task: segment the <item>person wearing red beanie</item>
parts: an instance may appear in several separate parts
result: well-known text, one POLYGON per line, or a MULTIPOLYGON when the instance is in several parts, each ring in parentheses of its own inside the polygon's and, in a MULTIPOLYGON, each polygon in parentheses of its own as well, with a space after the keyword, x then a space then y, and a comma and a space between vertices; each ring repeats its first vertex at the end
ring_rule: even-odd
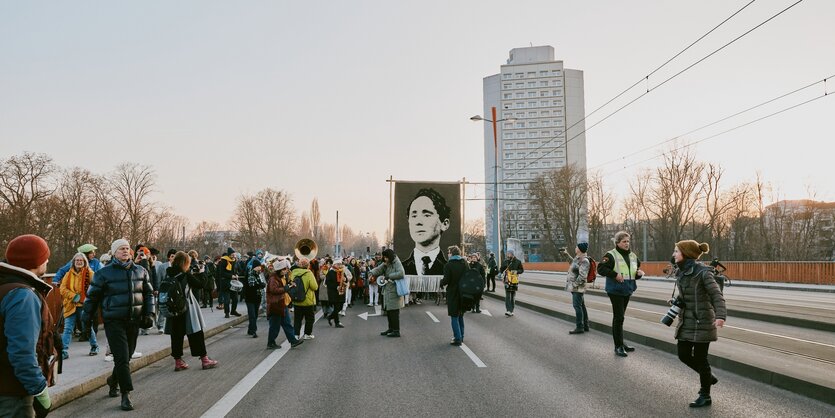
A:
POLYGON ((0 416, 43 416, 52 408, 47 386, 54 385, 52 367, 56 364, 41 359, 57 358, 58 352, 53 341, 54 323, 45 299, 52 287, 40 278, 46 271, 50 253, 48 245, 44 239, 35 235, 21 235, 10 241, 5 252, 6 262, 0 263, 0 318, 4 318, 0 326, 0 416), (25 354, 10 357, 9 352, 25 354))

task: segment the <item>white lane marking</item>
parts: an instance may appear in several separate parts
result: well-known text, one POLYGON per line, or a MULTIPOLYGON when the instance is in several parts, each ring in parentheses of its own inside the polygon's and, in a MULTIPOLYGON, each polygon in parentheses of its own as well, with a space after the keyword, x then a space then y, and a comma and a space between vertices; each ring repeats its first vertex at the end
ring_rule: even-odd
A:
POLYGON ((484 309, 482 311, 481 309, 481 314, 491 317, 492 317, 492 315, 488 310, 484 309))
POLYGON ((426 311, 426 313, 435 323, 439 323, 440 322, 430 311, 426 311))
POLYGON ((375 306, 375 314, 370 314, 366 312, 357 316, 365 320, 369 317, 377 316, 381 316, 381 310, 380 306, 375 306))
POLYGON ((476 354, 471 351, 466 345, 462 343, 460 347, 467 355, 476 365, 477 367, 482 368, 488 367, 486 365, 486 364, 481 361, 476 354))
MULTIPOLYGON (((290 349, 290 345, 286 341, 282 348, 274 351, 269 355, 253 369, 215 404, 200 417, 208 418, 218 418, 225 417, 251 390, 275 365, 290 349)), ((314 324, 323 316, 323 312, 320 310, 315 317, 314 324)))

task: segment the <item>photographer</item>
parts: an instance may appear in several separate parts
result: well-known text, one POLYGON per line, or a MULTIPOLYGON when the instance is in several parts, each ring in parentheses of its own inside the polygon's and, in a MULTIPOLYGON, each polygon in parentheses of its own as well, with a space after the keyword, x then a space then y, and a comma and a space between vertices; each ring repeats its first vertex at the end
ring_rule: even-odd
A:
POLYGON ((676 287, 679 292, 678 301, 683 304, 683 312, 679 314, 675 337, 678 341, 678 356, 681 362, 697 372, 700 378, 700 388, 697 399, 689 404, 690 407, 702 407, 711 405, 710 388, 719 381, 712 373, 708 360, 709 343, 717 340, 717 327, 723 327, 726 319, 725 300, 714 278, 711 268, 696 262, 703 254, 709 252, 709 246, 705 243, 700 244, 692 240, 684 240, 676 244, 673 255, 678 271, 676 275, 676 287))

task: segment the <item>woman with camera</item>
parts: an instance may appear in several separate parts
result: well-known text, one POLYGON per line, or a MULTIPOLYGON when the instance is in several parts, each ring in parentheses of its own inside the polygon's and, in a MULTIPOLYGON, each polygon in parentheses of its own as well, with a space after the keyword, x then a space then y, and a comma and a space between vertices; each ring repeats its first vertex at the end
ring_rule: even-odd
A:
POLYGON ((684 240, 676 244, 673 255, 678 271, 676 275, 676 287, 679 293, 677 303, 683 311, 678 316, 675 337, 678 341, 677 348, 679 360, 698 373, 700 380, 700 388, 697 399, 689 404, 690 407, 704 407, 712 404, 710 393, 711 386, 717 383, 718 379, 712 375, 708 357, 710 342, 717 340, 717 327, 723 327, 726 319, 726 310, 725 301, 710 267, 697 263, 701 255, 710 251, 707 243, 698 243, 692 240, 684 240))
MULTIPOLYGON (((589 331, 588 313, 584 301, 584 296, 588 274, 591 268, 591 264, 587 255, 588 247, 588 243, 582 242, 575 247, 575 257, 571 259, 571 263, 567 273, 566 286, 565 290, 572 294, 572 304, 575 311, 575 329, 568 332, 572 335, 581 334, 589 331)), ((564 255, 568 255, 567 251, 563 250, 564 255)))

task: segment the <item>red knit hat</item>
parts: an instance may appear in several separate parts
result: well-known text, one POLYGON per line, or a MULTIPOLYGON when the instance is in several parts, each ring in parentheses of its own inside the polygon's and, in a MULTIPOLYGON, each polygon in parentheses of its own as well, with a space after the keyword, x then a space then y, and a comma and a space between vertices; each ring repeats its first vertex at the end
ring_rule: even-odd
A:
POLYGON ((28 234, 19 236, 10 241, 6 249, 5 256, 9 264, 28 270, 36 269, 49 259, 50 255, 50 251, 47 242, 42 238, 36 235, 28 234))

